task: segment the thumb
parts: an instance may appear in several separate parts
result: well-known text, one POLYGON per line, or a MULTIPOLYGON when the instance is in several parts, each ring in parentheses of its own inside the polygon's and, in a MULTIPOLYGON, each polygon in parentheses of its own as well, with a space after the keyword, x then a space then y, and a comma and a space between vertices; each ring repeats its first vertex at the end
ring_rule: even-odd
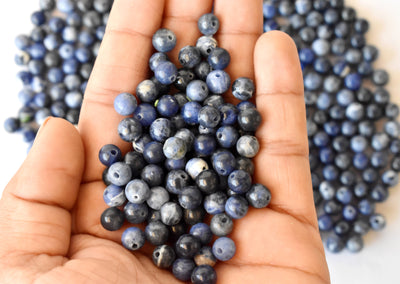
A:
POLYGON ((65 120, 56 118, 49 118, 42 125, 31 149, 25 161, 5 189, 0 204, 0 256, 10 253, 64 255, 68 252, 71 228, 71 216, 69 212, 75 203, 81 180, 84 164, 84 154, 83 145, 79 134, 75 127, 65 120))

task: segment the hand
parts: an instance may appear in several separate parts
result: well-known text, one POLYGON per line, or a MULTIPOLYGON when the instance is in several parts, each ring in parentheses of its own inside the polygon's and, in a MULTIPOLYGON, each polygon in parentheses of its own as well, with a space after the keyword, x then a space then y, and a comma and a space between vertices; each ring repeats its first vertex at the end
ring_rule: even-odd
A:
MULTIPOLYGON (((103 169, 97 158, 99 149, 105 144, 114 143, 126 152, 130 144, 122 142, 116 131, 120 116, 113 110, 113 98, 121 92, 134 92, 138 83, 147 77, 147 63, 152 51, 151 36, 160 26, 172 29, 177 34, 178 44, 169 58, 176 58, 180 47, 194 43, 199 34, 196 23, 199 16, 212 10, 213 0, 177 0, 163 1, 115 0, 104 40, 85 94, 78 130, 64 120, 52 118, 44 123, 26 160, 5 189, 0 205, 0 283, 179 283, 170 272, 156 268, 149 257, 149 248, 131 253, 121 246, 120 239, 123 229, 116 232, 105 231, 100 225, 99 218, 106 206, 101 197, 105 187, 101 177, 103 169)), ((232 58, 228 71, 233 79, 242 76, 254 78, 257 86, 256 104, 264 119, 257 133, 261 148, 255 160, 255 180, 271 189, 273 199, 268 209, 250 209, 246 217, 236 221, 231 237, 236 241, 237 252, 233 260, 215 265, 219 283, 329 283, 329 274, 318 229, 313 201, 309 164, 302 76, 295 46, 288 36, 277 31, 262 35, 262 1, 231 0, 216 0, 214 6, 214 11, 221 21, 221 28, 216 36, 220 46, 229 50, 232 58)))

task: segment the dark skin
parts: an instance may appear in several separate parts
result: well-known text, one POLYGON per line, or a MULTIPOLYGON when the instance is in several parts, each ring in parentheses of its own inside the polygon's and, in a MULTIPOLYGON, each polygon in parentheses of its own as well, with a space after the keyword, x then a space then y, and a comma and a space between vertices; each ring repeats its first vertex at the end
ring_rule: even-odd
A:
MULTIPOLYGON (((179 0, 161 1, 115 0, 104 40, 86 91, 78 129, 62 119, 52 118, 44 123, 26 160, 5 189, 0 205, 0 283, 179 283, 169 271, 156 268, 149 257, 152 249, 149 245, 141 251, 129 252, 119 242, 124 228, 115 232, 109 232, 100 227, 99 218, 106 206, 101 197, 105 187, 101 179, 103 168, 97 157, 99 149, 105 144, 114 143, 126 152, 131 147, 117 136, 116 129, 121 118, 113 109, 113 99, 121 92, 134 92, 138 83, 148 77, 147 63, 152 51, 151 36, 160 27, 170 28, 177 34, 178 46, 168 56, 176 58, 179 49, 188 44, 194 45, 199 35, 196 23, 200 15, 212 11, 212 0, 183 1, 179 0)), ((236 221, 231 237, 237 245, 236 257, 226 262, 220 262, 215 266, 219 283, 330 283, 323 247, 319 234, 311 187, 302 78, 295 45, 287 35, 279 32, 272 32, 262 35, 262 0, 216 0, 213 9, 220 20, 221 27, 216 37, 220 45, 231 53, 231 63, 227 70, 232 78, 246 76, 254 79, 257 87, 255 101, 264 120, 256 134, 262 147, 254 161, 256 168, 254 180, 265 185, 271 190, 272 200, 268 209, 250 209, 246 217, 236 221)), ((228 101, 236 102, 227 94, 228 101)))

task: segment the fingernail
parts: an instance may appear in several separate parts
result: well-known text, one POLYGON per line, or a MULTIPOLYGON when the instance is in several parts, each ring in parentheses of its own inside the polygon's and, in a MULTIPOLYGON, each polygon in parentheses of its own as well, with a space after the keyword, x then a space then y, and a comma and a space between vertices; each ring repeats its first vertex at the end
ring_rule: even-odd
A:
POLYGON ((49 117, 48 117, 44 120, 37 133, 36 138, 38 138, 40 134, 46 125, 52 118, 50 115, 49 117))

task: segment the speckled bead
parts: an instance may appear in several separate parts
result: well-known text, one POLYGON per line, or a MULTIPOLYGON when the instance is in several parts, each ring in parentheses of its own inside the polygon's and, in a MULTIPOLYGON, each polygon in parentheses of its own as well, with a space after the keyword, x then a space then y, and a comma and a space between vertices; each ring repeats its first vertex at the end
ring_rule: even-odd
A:
POLYGON ((201 16, 198 20, 198 27, 200 31, 203 35, 211 36, 215 34, 218 31, 220 23, 219 22, 218 18, 212 13, 208 13, 201 16))
POLYGON ((201 206, 199 206, 193 209, 184 209, 183 214, 183 218, 184 222, 188 225, 194 225, 200 222, 203 222, 205 214, 206 213, 203 207, 201 206))
POLYGON ((164 172, 163 168, 156 164, 147 164, 142 170, 140 175, 141 179, 149 185, 149 187, 159 186, 159 185, 163 184, 164 180, 164 172))
POLYGON ((123 205, 126 201, 125 193, 123 189, 121 187, 111 184, 105 188, 105 189, 103 193, 103 199, 106 204, 111 207, 117 207, 123 205))
POLYGON ((157 267, 161 268, 166 269, 171 267, 176 258, 176 256, 175 252, 173 248, 167 245, 161 245, 157 247, 153 250, 152 257, 153 262, 157 267))
POLYGON ((263 185, 259 184, 254 184, 246 194, 246 198, 250 205, 254 207, 255 208, 263 208, 268 206, 271 200, 271 193, 268 189, 268 188, 263 185))
POLYGON ((223 150, 213 155, 212 160, 213 167, 216 172, 220 175, 223 176, 227 176, 235 169, 236 161, 234 155, 229 151, 223 150))
POLYGON ((191 278, 192 272, 193 270, 196 266, 193 260, 191 259, 181 258, 177 258, 174 262, 172 268, 172 272, 175 277, 179 280, 184 281, 189 281, 191 278))
POLYGON ((202 192, 207 194, 211 194, 217 191, 218 189, 218 185, 219 181, 217 173, 213 170, 209 169, 210 170, 205 170, 203 171, 197 176, 195 181, 197 186, 202 192))
POLYGON ((122 158, 121 150, 115 145, 113 144, 106 144, 100 149, 99 154, 99 159, 102 164, 106 166, 110 166, 114 163, 120 161, 122 158))
POLYGON ((178 224, 179 222, 182 218, 182 213, 183 215, 182 209, 179 205, 173 202, 165 202, 167 203, 163 204, 160 210, 161 214, 161 219, 164 224, 169 226, 178 224))
POLYGON ((231 239, 227 237, 221 237, 217 239, 216 239, 212 247, 213 254, 214 254, 217 259, 222 261, 226 261, 232 258, 234 255, 236 251, 236 246, 232 239, 231 239))
POLYGON ((129 117, 124 119, 119 123, 118 128, 118 133, 121 138, 122 139, 127 142, 131 142, 138 138, 139 138, 142 133, 142 126, 138 120, 133 117, 129 117))
POLYGON ((103 227, 104 228, 109 231, 114 231, 118 230, 122 227, 124 220, 124 215, 122 211, 115 207, 110 207, 105 210, 102 214, 100 218, 101 223, 103 227))
POLYGON ((129 223, 135 224, 139 224, 143 222, 147 219, 148 215, 148 207, 146 203, 137 204, 129 202, 124 206, 124 210, 125 218, 129 223))
POLYGON ((188 45, 184 47, 180 50, 178 55, 178 59, 182 66, 186 68, 192 68, 196 66, 201 60, 201 56, 200 51, 197 47, 188 45))
POLYGON ((197 39, 196 46, 200 52, 200 53, 203 57, 207 58, 210 53, 211 53, 213 49, 217 47, 217 43, 216 39, 211 36, 202 36, 197 39))
POLYGON ((180 204, 182 208, 187 209, 194 209, 198 207, 202 202, 202 195, 199 189, 195 186, 186 186, 188 187, 184 187, 178 197, 179 204, 180 204))
POLYGON ((162 52, 166 52, 170 51, 175 47, 176 43, 176 36, 172 31, 168 29, 163 28, 156 31, 152 38, 152 42, 153 46, 157 51, 162 52))
POLYGON ((252 184, 252 180, 250 174, 245 171, 241 170, 234 170, 228 177, 228 182, 229 188, 236 192, 237 193, 241 193, 239 194, 245 193, 249 190, 252 184))
POLYGON ((113 184, 117 186, 125 186, 130 180, 132 176, 132 171, 130 167, 126 164, 123 162, 116 162, 111 165, 108 170, 107 175, 108 180, 113 184))
POLYGON ((196 237, 190 234, 183 234, 177 241, 175 244, 175 250, 178 257, 183 258, 192 258, 197 254, 201 247, 201 243, 199 239, 196 237))
POLYGON ((140 229, 135 227, 128 227, 123 233, 121 237, 121 239, 123 246, 129 250, 133 250, 132 251, 140 249, 144 245, 145 241, 145 236, 144 232, 140 229))
POLYGON ((222 94, 228 90, 230 86, 231 80, 229 76, 225 71, 221 70, 215 70, 210 72, 207 76, 206 81, 208 88, 212 93, 217 94, 222 94))
POLYGON ((217 283, 217 275, 215 270, 214 270, 212 266, 208 265, 202 265, 195 267, 195 268, 192 273, 191 278, 191 282, 195 284, 213 284, 217 283))
POLYGON ((193 158, 189 160, 186 165, 185 170, 194 181, 196 178, 202 171, 210 169, 207 163, 204 159, 200 158, 193 158))
POLYGON ((225 204, 225 211, 228 215, 234 219, 238 219, 242 218, 247 214, 248 208, 248 203, 246 199, 243 196, 239 195, 233 195, 228 198, 225 204))
POLYGON ((233 222, 230 216, 229 216, 225 213, 220 213, 213 216, 210 222, 210 229, 213 234, 217 236, 226 236, 230 234, 232 232, 233 228, 233 222))
POLYGON ((256 137, 248 135, 244 135, 239 138, 236 144, 236 149, 239 154, 243 156, 248 158, 252 158, 255 157, 259 150, 260 145, 256 137))
MULTIPOLYGON (((150 242, 153 245, 160 246, 166 243, 168 239, 169 235, 169 231, 166 225, 160 221, 152 221, 148 223, 148 224, 145 228, 144 232, 146 237, 146 240, 150 242)), ((172 260, 171 263, 172 265, 172 260)))
POLYGON ((217 260, 213 253, 212 252, 212 248, 208 246, 203 246, 199 251, 194 257, 194 260, 197 266, 204 265, 208 265, 213 266, 216 264, 217 260))

